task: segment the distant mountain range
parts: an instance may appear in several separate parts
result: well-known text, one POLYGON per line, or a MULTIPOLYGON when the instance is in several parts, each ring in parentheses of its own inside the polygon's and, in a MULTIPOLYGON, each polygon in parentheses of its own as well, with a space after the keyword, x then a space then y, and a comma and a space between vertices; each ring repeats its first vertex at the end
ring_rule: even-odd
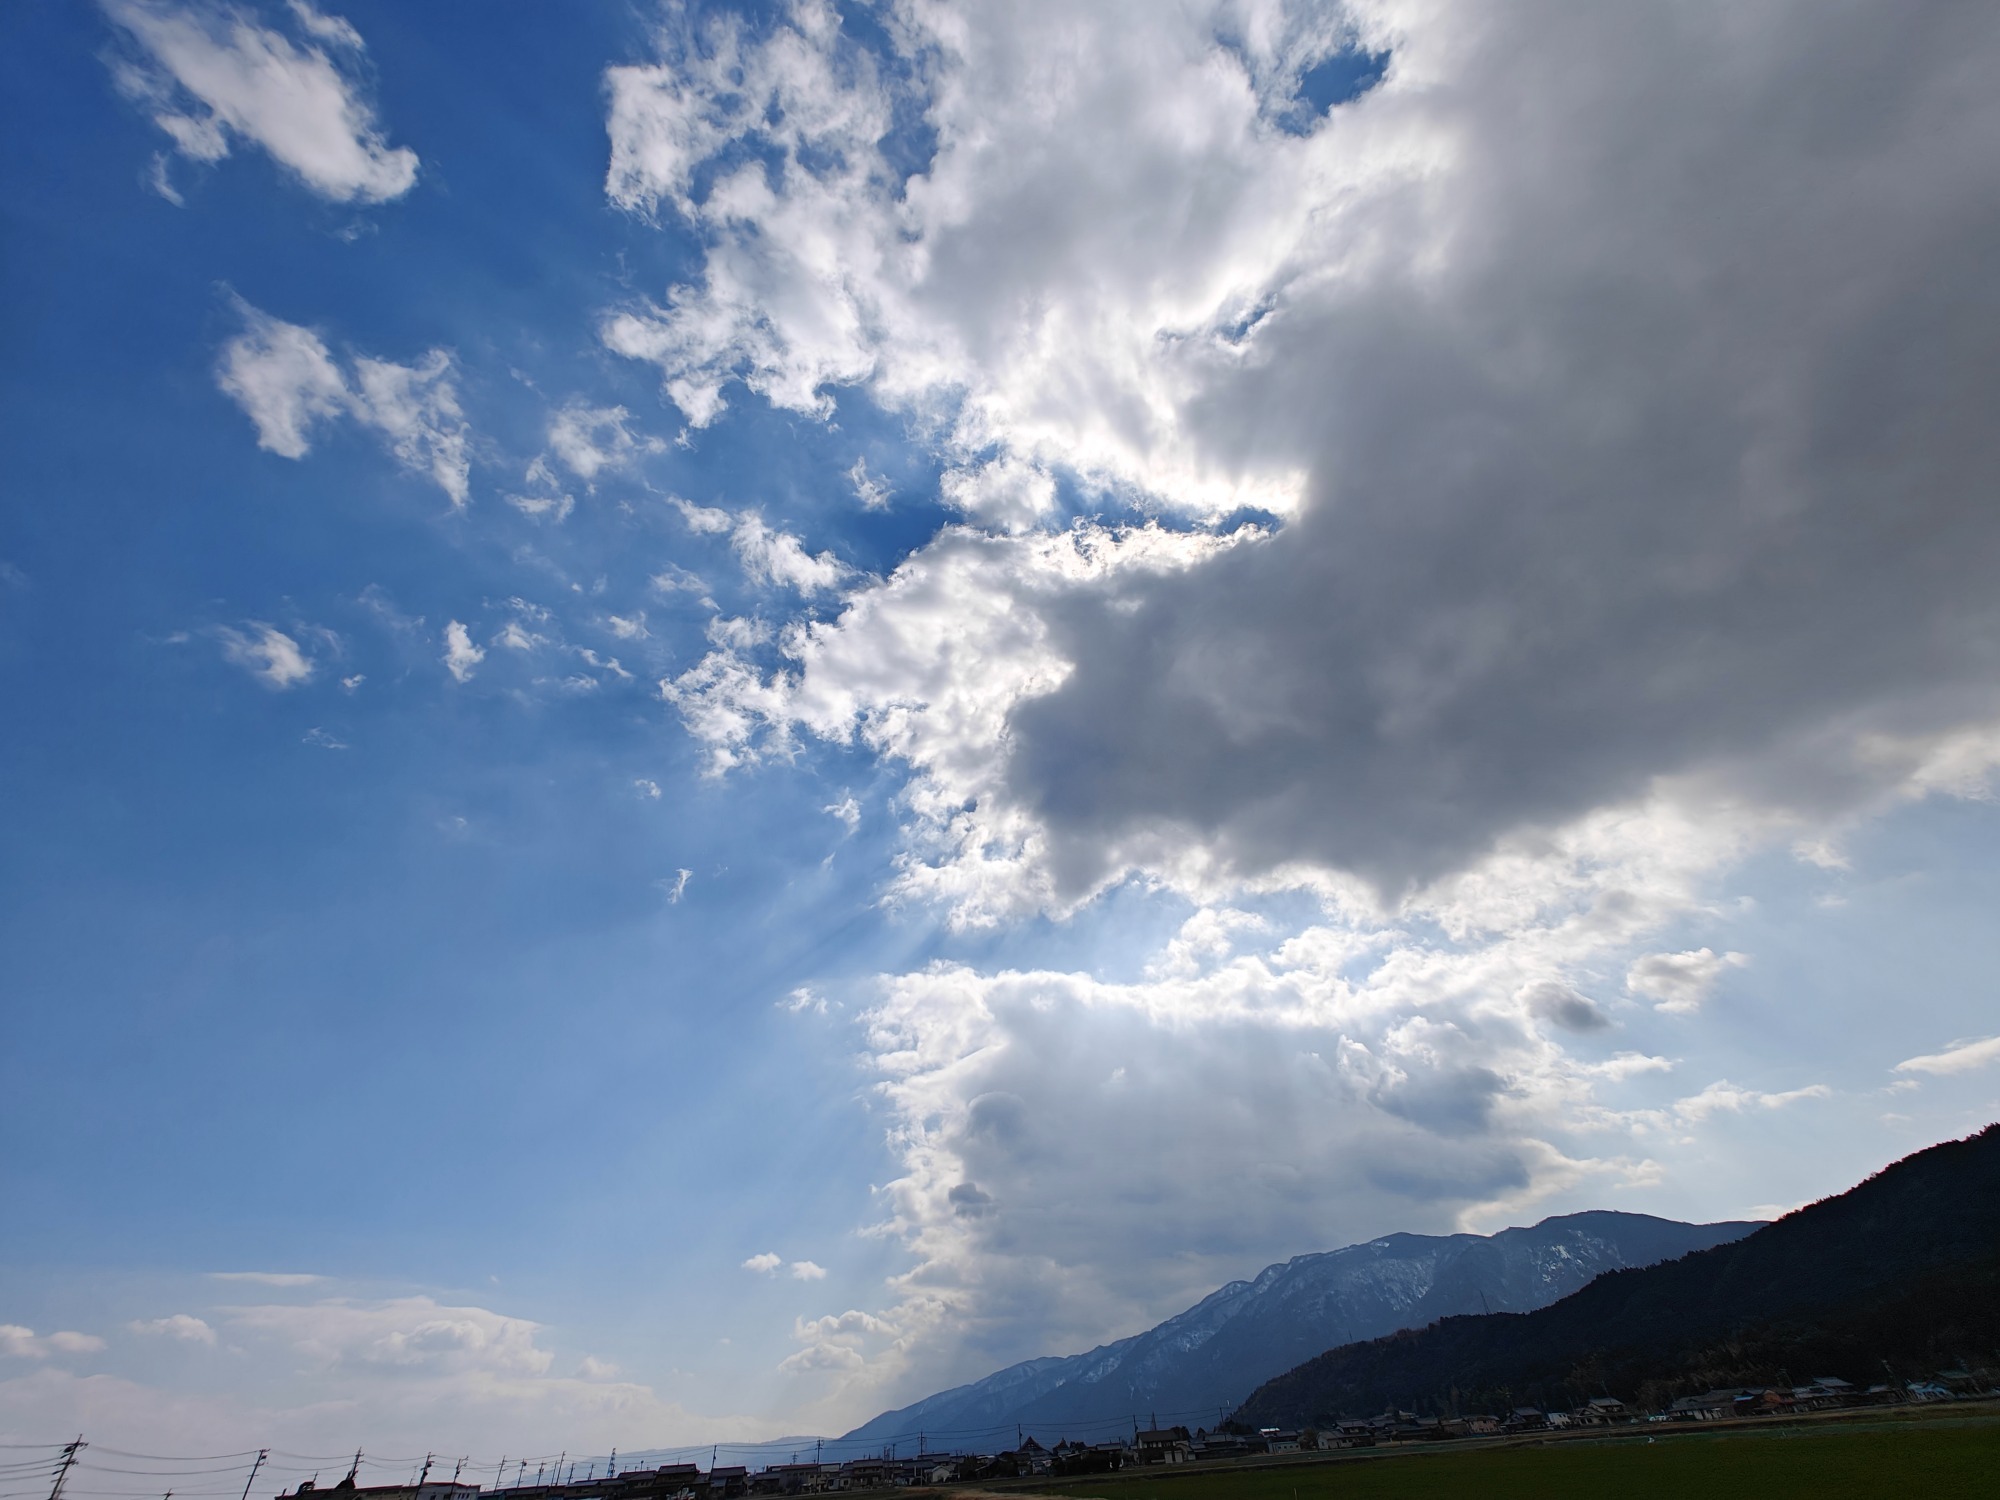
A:
POLYGON ((1188 1310, 1147 1331, 1076 1356, 1036 1358, 874 1418, 846 1437, 883 1441, 921 1434, 934 1446, 969 1445, 1019 1428, 1050 1443, 1064 1436, 1092 1437, 1109 1425, 1151 1420, 1215 1423, 1259 1385, 1320 1351, 1458 1314, 1491 1311, 1525 1312, 1555 1303, 1607 1271, 1648 1265, 1739 1239, 1760 1227, 1755 1221, 1695 1225, 1608 1210, 1567 1215, 1486 1236, 1395 1234, 1335 1251, 1305 1255, 1269 1267, 1253 1280, 1232 1282, 1188 1310))
POLYGON ((1299 1426, 1398 1408, 1429 1414, 1501 1411, 1512 1405, 1569 1406, 1605 1393, 1651 1406, 1713 1387, 1787 1385, 1831 1374, 1858 1384, 1958 1367, 2000 1365, 2000 1124, 1965 1140, 1944 1143, 1908 1157, 1839 1196, 1819 1201, 1741 1239, 1648 1268, 1613 1271, 1539 1312, 1445 1317, 1430 1327, 1331 1349, 1259 1387, 1234 1417, 1252 1426, 1299 1426))

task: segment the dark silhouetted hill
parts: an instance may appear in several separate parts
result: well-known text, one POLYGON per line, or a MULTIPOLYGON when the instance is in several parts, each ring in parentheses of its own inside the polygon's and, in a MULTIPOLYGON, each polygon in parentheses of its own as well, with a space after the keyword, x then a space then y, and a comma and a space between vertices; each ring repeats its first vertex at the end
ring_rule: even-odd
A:
POLYGON ((1253 1426, 1296 1426, 1396 1407, 1426 1413, 1493 1411, 1520 1404, 1565 1408, 1602 1393, 1659 1405, 1672 1396, 1718 1386, 1801 1383, 1827 1373, 1861 1384, 1883 1379, 1885 1366, 1901 1375, 2000 1359, 2000 1124, 1964 1140, 1941 1144, 1902 1160, 1843 1194, 1812 1204, 1740 1240, 1644 1268, 1608 1272, 1559 1302, 1532 1313, 1445 1317, 1423 1329, 1331 1349, 1258 1387, 1235 1417, 1253 1426))

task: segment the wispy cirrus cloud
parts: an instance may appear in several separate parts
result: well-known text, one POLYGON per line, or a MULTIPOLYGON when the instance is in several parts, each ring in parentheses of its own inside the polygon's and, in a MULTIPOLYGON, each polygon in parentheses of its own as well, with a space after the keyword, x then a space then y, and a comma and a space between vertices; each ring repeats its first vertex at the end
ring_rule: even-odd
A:
POLYGON ((265 686, 280 691, 302 685, 312 680, 317 669, 296 638, 273 626, 259 621, 248 621, 243 629, 216 627, 213 634, 221 645, 224 659, 243 669, 265 686))
POLYGON ((1915 1073, 1944 1076, 1966 1073, 1988 1066, 2000 1059, 2000 1036, 1960 1041, 1941 1052, 1908 1058, 1895 1065, 1895 1071, 1908 1074, 1915 1073))
POLYGON ((218 1342, 214 1327, 201 1318, 186 1313, 177 1313, 162 1318, 133 1321, 127 1325, 133 1332, 147 1335, 167 1337, 182 1341, 213 1347, 218 1342))
POLYGON ((106 1347, 106 1341, 98 1336, 75 1331, 58 1331, 39 1336, 31 1328, 14 1324, 0 1324, 0 1356, 23 1359, 44 1360, 60 1355, 74 1356, 102 1352, 106 1347))

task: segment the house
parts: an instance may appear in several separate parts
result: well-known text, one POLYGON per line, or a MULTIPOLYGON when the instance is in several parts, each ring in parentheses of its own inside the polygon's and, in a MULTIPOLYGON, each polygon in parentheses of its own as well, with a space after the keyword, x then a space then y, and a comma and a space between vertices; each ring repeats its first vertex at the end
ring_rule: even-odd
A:
POLYGON ((781 1495, 820 1494, 832 1488, 834 1477, 826 1465, 816 1462, 795 1462, 768 1466, 758 1478, 764 1482, 756 1488, 781 1495))
POLYGON ((1578 1423, 1601 1424, 1625 1420, 1628 1414, 1626 1404, 1616 1398, 1606 1396, 1592 1399, 1573 1414, 1578 1423))
POLYGON ((889 1488, 891 1481, 890 1460, 883 1457, 850 1460, 842 1464, 838 1472, 840 1489, 863 1490, 889 1488))
POLYGON ((1111 1472, 1123 1466, 1126 1454, 1125 1445, 1117 1442, 1093 1445, 1066 1439, 1053 1448, 1054 1472, 1063 1475, 1082 1475, 1111 1472))
POLYGON ((1143 1465, 1164 1463, 1173 1464, 1191 1462, 1193 1457, 1191 1433, 1183 1426, 1142 1430, 1136 1434, 1137 1461, 1143 1465))
POLYGON ((1517 1406, 1511 1410, 1504 1424, 1511 1431, 1539 1430, 1548 1427, 1548 1419, 1544 1412, 1532 1406, 1517 1406))
POLYGON ((295 1492, 288 1492, 278 1499, 319 1496, 327 1500, 471 1500, 480 1494, 480 1486, 449 1481, 379 1486, 357 1486, 359 1459, 358 1454, 356 1464, 338 1484, 321 1489, 313 1479, 302 1482, 295 1492))
POLYGON ((749 1481, 748 1469, 743 1466, 718 1466, 710 1470, 707 1476, 707 1494, 710 1500, 733 1500, 748 1493, 749 1481))
POLYGON ((1477 1414, 1466 1418, 1466 1424, 1469 1434, 1475 1436, 1496 1436, 1502 1432, 1502 1424, 1499 1418, 1485 1414, 1477 1414))
POLYGON ((1192 1448, 1194 1458, 1204 1461, 1238 1458, 1245 1456, 1252 1451, 1247 1439, 1240 1434, 1219 1431, 1212 1433, 1198 1432, 1192 1448))
POLYGON ((1299 1433, 1290 1431, 1273 1428, 1260 1429, 1260 1436, 1263 1440, 1265 1451, 1271 1453, 1297 1453, 1300 1449, 1299 1433))
POLYGON ((677 1495, 691 1495, 706 1488, 706 1478, 696 1463, 663 1464, 651 1470, 629 1471, 620 1475, 618 1481, 632 1493, 665 1498, 677 1495))

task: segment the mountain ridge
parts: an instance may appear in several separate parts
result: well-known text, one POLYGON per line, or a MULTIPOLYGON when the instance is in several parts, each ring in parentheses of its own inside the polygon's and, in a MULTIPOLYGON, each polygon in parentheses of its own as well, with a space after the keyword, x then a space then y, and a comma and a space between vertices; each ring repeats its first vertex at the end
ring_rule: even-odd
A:
POLYGON ((1912 1371, 2000 1349, 2000 1124, 1961 1140, 1943 1142, 1895 1162, 1843 1193, 1822 1199, 1734 1241, 1597 1278, 1565 1299, 1530 1313, 1446 1316, 1425 1327, 1329 1349, 1261 1385, 1234 1415, 1252 1425, 1296 1424, 1402 1406, 1421 1413, 1564 1401, 1608 1392, 1647 1403, 1709 1387, 1779 1383, 1807 1368, 1865 1381, 1900 1362, 1912 1371))
POLYGON ((1526 1312, 1558 1300, 1606 1271, 1650 1264, 1742 1237, 1760 1227, 1758 1220, 1692 1225, 1645 1215, 1595 1209, 1483 1235, 1392 1234, 1335 1250, 1311 1252, 1266 1267, 1254 1277, 1230 1282, 1155 1327, 1072 1356, 1039 1356, 882 1414, 847 1433, 846 1439, 888 1441, 920 1434, 946 1443, 1017 1427, 1046 1441, 1140 1418, 1212 1414, 1218 1420, 1263 1382, 1325 1349, 1481 1308, 1526 1312))

